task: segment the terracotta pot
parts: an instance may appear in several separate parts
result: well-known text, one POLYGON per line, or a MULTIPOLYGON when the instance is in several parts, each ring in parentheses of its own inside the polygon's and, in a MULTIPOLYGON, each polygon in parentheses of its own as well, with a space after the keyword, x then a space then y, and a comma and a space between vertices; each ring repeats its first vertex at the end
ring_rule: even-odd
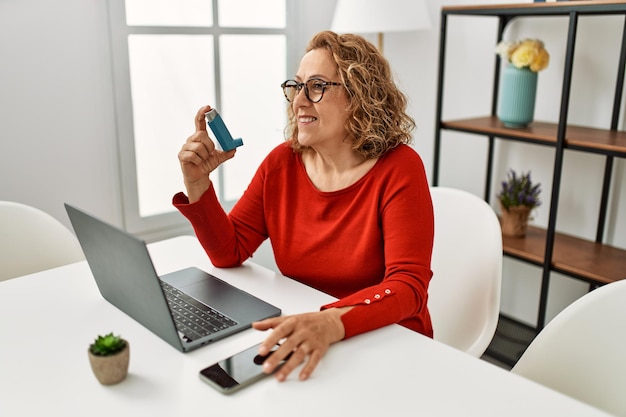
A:
POLYGON ((502 234, 505 236, 519 238, 524 237, 526 234, 531 207, 523 206, 512 206, 507 209, 500 203, 501 211, 501 218, 502 234))
POLYGON ((120 382, 125 379, 128 373, 130 350, 128 342, 126 342, 126 347, 121 351, 113 355, 107 356, 99 356, 92 354, 90 350, 88 349, 89 360, 93 373, 101 384, 106 385, 112 385, 120 382))

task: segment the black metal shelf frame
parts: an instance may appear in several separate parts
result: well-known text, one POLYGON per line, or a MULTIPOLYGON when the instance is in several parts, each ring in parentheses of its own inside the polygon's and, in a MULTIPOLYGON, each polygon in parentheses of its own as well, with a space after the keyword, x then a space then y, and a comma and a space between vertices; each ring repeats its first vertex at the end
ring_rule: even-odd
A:
MULTIPOLYGON (((549 215, 542 275, 537 326, 537 332, 544 327, 551 271, 557 271, 552 265, 557 214, 564 154, 566 147, 565 141, 578 21, 581 15, 621 15, 625 18, 615 90, 610 130, 617 131, 623 89, 626 60, 626 2, 578 1, 576 2, 536 3, 513 5, 462 7, 444 7, 441 12, 440 39, 439 51, 435 140, 433 174, 433 185, 438 185, 439 179, 441 148, 441 131, 446 128, 442 125, 444 75, 448 22, 448 16, 453 15, 480 16, 490 16, 498 19, 497 42, 501 41, 506 27, 514 18, 521 17, 560 16, 569 19, 559 118, 555 144, 503 136, 487 135, 481 132, 467 132, 487 136, 488 142, 484 200, 490 201, 495 139, 526 141, 534 144, 554 146, 555 153, 549 215)), ((596 235, 596 242, 602 243, 604 235, 615 153, 568 147, 586 152, 602 153, 605 157, 605 163, 596 235)), ((491 112, 491 116, 496 116, 500 73, 500 59, 496 56, 491 112)), ((579 278, 569 274, 573 278, 579 278)))

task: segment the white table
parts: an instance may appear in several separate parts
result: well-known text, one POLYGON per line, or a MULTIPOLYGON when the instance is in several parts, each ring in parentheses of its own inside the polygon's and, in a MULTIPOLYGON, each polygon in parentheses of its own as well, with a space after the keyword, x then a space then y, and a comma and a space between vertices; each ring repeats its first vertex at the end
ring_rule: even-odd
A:
MULTIPOLYGON (((365 334, 333 345, 309 381, 299 382, 295 374, 282 384, 270 377, 230 396, 221 395, 198 378, 199 369, 263 340, 264 333, 248 330, 188 354, 180 353, 101 298, 86 262, 82 262, 0 283, 0 416, 201 416, 365 416, 396 415, 429 416, 599 416, 606 414, 492 365, 396 325, 365 334), (96 335, 112 331, 128 339, 132 348, 129 375, 121 384, 106 387, 99 384, 91 372, 86 349, 96 335)), ((282 308, 285 314, 315 310, 333 298, 252 263, 233 269, 217 269, 212 266, 195 238, 186 236, 149 245, 158 273, 162 274, 189 266, 197 266, 282 308)))

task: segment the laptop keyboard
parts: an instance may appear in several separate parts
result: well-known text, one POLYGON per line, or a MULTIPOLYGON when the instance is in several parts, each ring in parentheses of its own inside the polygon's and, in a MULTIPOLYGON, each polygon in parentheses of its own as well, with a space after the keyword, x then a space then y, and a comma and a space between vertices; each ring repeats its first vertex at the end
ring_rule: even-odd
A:
POLYGON ((187 341, 192 341, 228 328, 237 324, 237 322, 206 305, 191 297, 167 283, 161 281, 161 285, 164 291, 174 319, 178 331, 184 335, 187 341))

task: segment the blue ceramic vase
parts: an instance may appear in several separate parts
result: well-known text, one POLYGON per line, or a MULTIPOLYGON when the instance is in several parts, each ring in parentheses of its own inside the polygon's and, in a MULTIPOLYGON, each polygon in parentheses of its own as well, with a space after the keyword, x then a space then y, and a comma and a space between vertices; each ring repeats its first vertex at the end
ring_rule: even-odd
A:
POLYGON ((537 86, 538 73, 534 72, 527 68, 518 68, 511 64, 505 66, 501 77, 498 116, 501 121, 505 126, 515 128, 525 127, 533 121, 537 86))

